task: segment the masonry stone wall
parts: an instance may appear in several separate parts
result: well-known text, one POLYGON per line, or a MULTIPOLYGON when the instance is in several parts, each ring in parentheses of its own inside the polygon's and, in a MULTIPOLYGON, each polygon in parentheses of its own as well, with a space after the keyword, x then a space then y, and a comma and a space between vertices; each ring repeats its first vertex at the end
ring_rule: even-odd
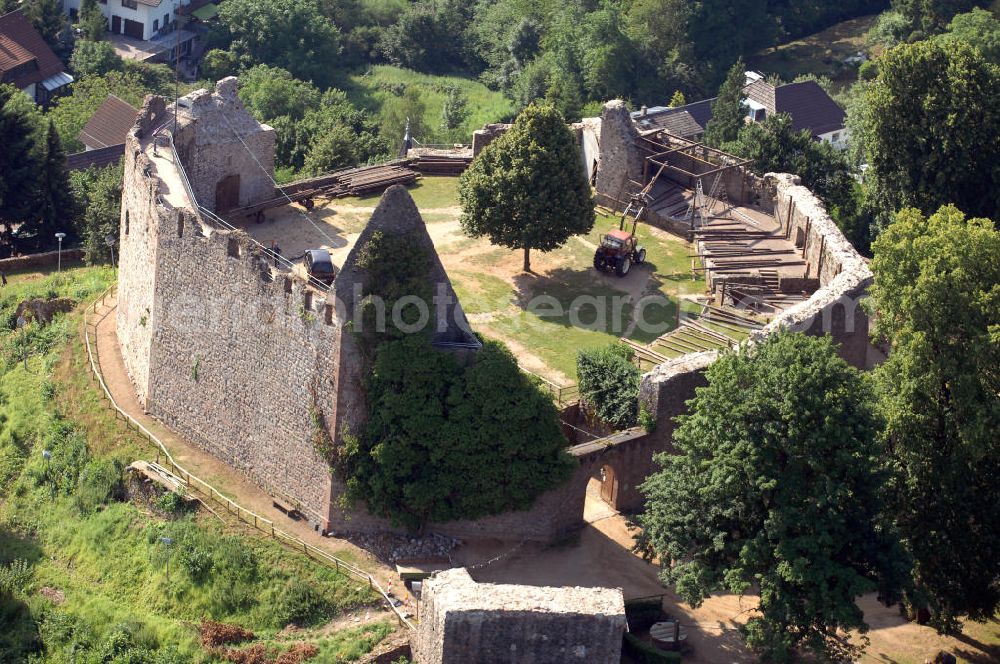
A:
POLYGON ((623 207, 621 201, 627 202, 629 180, 640 181, 642 177, 643 159, 636 146, 638 135, 627 108, 622 100, 613 100, 605 103, 600 126, 600 152, 595 183, 596 199, 599 204, 614 208, 623 207))
POLYGON ((239 176, 239 207, 275 198, 275 188, 273 183, 275 134, 272 128, 257 121, 245 109, 237 94, 237 78, 229 77, 218 82, 214 91, 199 90, 178 99, 178 126, 174 140, 199 205, 215 211, 217 187, 225 177, 239 176))
POLYGON ((162 100, 150 99, 126 140, 118 296, 117 331, 124 362, 145 410, 272 492, 293 501, 317 526, 326 526, 331 502, 331 473, 327 463, 315 450, 313 440, 319 429, 335 430, 338 356, 344 329, 334 311, 327 315, 325 297, 307 290, 301 280, 274 274, 246 235, 205 225, 183 188, 183 175, 161 143, 159 157, 150 157, 151 133, 158 125, 162 100))
POLYGON ((627 628, 622 590, 618 588, 545 587, 499 584, 481 584, 474 581, 465 569, 454 569, 436 573, 424 582, 420 604, 421 619, 414 645, 414 655, 416 664, 616 664, 620 661, 622 637, 627 628))

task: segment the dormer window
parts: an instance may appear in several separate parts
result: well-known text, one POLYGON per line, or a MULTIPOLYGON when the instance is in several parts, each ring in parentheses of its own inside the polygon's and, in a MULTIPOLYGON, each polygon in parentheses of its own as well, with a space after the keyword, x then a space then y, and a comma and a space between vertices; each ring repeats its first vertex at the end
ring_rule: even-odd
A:
POLYGON ((766 116, 766 107, 759 103, 751 99, 748 99, 743 102, 747 107, 747 118, 753 122, 763 122, 766 116))

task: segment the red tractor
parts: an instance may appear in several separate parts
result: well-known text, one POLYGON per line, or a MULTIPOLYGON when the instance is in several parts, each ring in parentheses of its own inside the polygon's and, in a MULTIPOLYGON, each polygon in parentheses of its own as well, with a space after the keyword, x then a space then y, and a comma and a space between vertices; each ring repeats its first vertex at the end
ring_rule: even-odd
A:
POLYGON ((636 230, 638 219, 641 215, 645 206, 640 204, 644 197, 641 193, 627 208, 620 221, 619 229, 610 231, 606 234, 601 236, 601 243, 594 254, 594 267, 599 271, 608 271, 613 270, 617 276, 624 277, 630 270, 633 264, 641 264, 645 262, 646 256, 645 248, 637 244, 636 230), (624 230, 626 219, 634 209, 638 211, 633 216, 631 233, 624 230))

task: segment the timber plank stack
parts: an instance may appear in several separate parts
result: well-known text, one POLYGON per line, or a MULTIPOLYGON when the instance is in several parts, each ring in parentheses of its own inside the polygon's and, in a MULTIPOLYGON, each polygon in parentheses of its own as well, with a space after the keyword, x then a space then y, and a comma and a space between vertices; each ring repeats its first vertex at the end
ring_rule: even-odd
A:
POLYGON ((448 155, 420 155, 413 160, 412 167, 422 173, 430 175, 444 175, 455 176, 460 175, 468 168, 472 161, 472 156, 448 155))

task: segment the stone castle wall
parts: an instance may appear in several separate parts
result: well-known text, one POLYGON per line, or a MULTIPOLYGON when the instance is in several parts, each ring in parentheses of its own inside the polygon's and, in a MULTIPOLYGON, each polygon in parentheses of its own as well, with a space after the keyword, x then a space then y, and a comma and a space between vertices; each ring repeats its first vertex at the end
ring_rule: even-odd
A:
POLYGON ((474 581, 465 569, 454 569, 436 573, 424 583, 420 604, 421 619, 414 645, 414 657, 417 664, 526 664, 615 663, 620 660, 622 637, 627 628, 622 589, 569 587, 555 588, 502 584, 481 584, 474 581))
POLYGON ((159 143, 159 156, 151 156, 152 131, 158 124, 157 112, 163 108, 163 101, 151 98, 126 141, 119 273, 117 331, 124 362, 145 410, 270 491, 293 502, 318 526, 325 527, 329 516, 332 479, 328 464, 315 450, 313 440, 319 428, 336 431, 339 351, 344 330, 336 311, 327 309, 325 297, 306 290, 300 279, 274 275, 245 235, 204 225, 183 185, 183 174, 174 163, 167 144, 159 143))

